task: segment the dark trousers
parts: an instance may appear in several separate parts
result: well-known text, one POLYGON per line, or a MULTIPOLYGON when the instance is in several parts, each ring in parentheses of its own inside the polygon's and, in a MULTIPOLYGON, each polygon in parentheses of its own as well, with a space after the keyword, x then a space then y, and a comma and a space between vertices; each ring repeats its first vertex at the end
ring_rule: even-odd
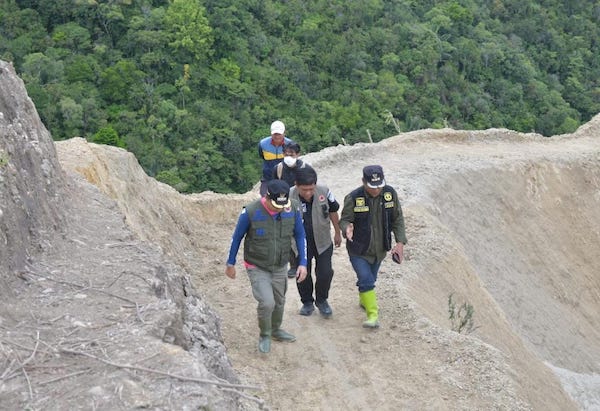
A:
POLYGON ((307 260, 308 260, 307 269, 307 275, 304 281, 297 283, 297 286, 302 303, 318 302, 322 302, 328 299, 329 292, 334 272, 332 268, 332 264, 333 244, 320 255, 318 255, 313 247, 308 247, 307 260), (312 270, 312 260, 315 259, 315 281, 313 285, 312 270), (315 292, 315 298, 313 298, 313 289, 315 292))

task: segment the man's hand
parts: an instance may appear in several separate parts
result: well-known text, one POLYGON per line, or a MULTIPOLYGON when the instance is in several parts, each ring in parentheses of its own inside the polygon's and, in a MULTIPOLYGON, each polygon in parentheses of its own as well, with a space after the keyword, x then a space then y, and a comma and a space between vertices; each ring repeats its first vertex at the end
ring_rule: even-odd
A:
POLYGON ((347 226, 346 230, 345 235, 346 233, 346 239, 350 241, 354 240, 353 239, 353 227, 354 229, 353 223, 351 223, 347 226))
POLYGON ((234 265, 228 265, 226 266, 225 275, 228 277, 232 279, 235 279, 236 277, 236 270, 234 265))
POLYGON ((334 243, 335 247, 340 247, 342 242, 342 238, 341 233, 339 230, 338 232, 334 234, 334 243))
POLYGON ((298 266, 296 273, 296 280, 298 283, 304 281, 307 275, 307 270, 306 266, 300 266, 302 265, 298 266))
POLYGON ((396 245, 392 248, 391 253, 391 255, 395 262, 399 264, 403 261, 404 256, 403 255, 403 250, 404 244, 402 243, 396 243, 396 245), (394 256, 395 255, 398 257, 394 258, 394 256))

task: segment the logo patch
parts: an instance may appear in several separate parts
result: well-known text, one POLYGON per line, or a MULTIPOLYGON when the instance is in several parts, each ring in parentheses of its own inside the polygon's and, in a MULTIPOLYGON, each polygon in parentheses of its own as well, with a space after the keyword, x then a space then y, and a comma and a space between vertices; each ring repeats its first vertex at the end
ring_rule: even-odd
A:
POLYGON ((392 194, 389 192, 385 192, 384 195, 384 200, 387 201, 392 201, 392 194))

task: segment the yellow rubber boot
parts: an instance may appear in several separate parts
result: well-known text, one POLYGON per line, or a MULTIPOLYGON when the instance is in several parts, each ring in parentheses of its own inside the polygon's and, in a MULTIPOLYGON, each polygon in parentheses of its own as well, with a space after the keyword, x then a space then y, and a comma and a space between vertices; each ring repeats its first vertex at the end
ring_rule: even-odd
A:
POLYGON ((364 307, 367 314, 367 320, 362 323, 363 327, 368 328, 375 328, 379 327, 378 316, 378 309, 376 293, 373 289, 368 291, 360 293, 360 301, 362 306, 364 307))

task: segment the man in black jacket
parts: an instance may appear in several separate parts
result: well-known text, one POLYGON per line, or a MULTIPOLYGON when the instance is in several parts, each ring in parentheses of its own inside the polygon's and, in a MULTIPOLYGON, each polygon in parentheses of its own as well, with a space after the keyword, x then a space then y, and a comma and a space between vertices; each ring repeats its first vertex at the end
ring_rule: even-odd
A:
POLYGON ((282 161, 274 166, 272 172, 273 179, 280 179, 286 181, 290 187, 294 187, 296 176, 296 171, 304 167, 304 162, 298 158, 300 154, 300 145, 293 141, 291 141, 283 145, 283 152, 284 156, 282 161))
MULTIPOLYGON (((299 159, 300 151, 300 145, 293 141, 287 141, 283 147, 283 152, 284 156, 282 161, 274 166, 272 172, 272 178, 286 181, 290 187, 294 187, 295 184, 297 171, 304 168, 306 163, 299 159)), ((293 251, 290 255, 288 278, 295 278, 298 265, 297 256, 293 251)))
POLYGON ((386 185, 382 167, 378 165, 370 165, 363 168, 363 185, 354 190, 345 197, 340 223, 342 233, 346 239, 346 245, 351 263, 357 275, 357 283, 361 306, 365 308, 367 315, 367 320, 363 322, 363 327, 370 328, 379 327, 377 297, 374 289, 380 265, 389 250, 395 262, 401 263, 403 256, 403 249, 406 239, 403 215, 396 191, 391 186, 386 185), (392 248, 391 233, 393 233, 396 243, 392 248))

